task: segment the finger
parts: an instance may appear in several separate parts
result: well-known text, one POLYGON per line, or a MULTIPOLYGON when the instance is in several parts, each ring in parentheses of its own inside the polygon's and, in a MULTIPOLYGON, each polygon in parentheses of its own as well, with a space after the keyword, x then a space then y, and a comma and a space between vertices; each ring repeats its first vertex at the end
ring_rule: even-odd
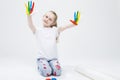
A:
POLYGON ((77 17, 76 12, 74 12, 74 21, 76 21, 77 17))
POLYGON ((28 11, 30 15, 30 1, 28 1, 28 11))
POLYGON ((77 14, 76 13, 77 17, 76 22, 78 22, 78 14, 79 12, 78 11, 76 12, 77 14))
POLYGON ((26 12, 27 16, 29 14, 28 9, 28 7, 26 3, 25 4, 26 12))
POLYGON ((25 4, 25 8, 28 9, 28 5, 27 7, 26 3, 23 4, 25 4))
POLYGON ((32 13, 34 8, 34 3, 33 1, 32 7, 30 13, 32 13))
POLYGON ((80 13, 81 12, 77 11, 77 19, 76 24, 77 22, 77 25, 80 20, 80 13))
POLYGON ((30 1, 30 10, 32 7, 32 1, 30 1))
POLYGON ((77 25, 77 23, 75 21, 71 20, 69 21, 71 22, 75 25, 77 25))

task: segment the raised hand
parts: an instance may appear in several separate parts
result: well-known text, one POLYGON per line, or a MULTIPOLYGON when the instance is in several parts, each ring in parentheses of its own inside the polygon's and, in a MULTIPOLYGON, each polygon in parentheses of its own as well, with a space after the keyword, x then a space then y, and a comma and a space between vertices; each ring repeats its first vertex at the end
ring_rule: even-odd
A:
POLYGON ((34 6, 34 2, 30 1, 29 0, 27 5, 25 2, 26 12, 26 14, 29 15, 33 12, 34 6))
POLYGON ((80 12, 78 11, 76 12, 74 12, 74 20, 70 20, 70 23, 71 21, 74 25, 78 25, 78 23, 80 20, 80 12))

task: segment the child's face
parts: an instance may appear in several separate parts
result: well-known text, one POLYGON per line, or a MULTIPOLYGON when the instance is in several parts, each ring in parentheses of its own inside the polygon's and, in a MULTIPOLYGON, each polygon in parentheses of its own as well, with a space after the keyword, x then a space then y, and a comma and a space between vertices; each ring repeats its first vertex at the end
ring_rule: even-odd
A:
POLYGON ((43 17, 42 21, 43 19, 43 26, 46 27, 50 27, 55 24, 55 18, 56 16, 51 12, 47 12, 43 17))

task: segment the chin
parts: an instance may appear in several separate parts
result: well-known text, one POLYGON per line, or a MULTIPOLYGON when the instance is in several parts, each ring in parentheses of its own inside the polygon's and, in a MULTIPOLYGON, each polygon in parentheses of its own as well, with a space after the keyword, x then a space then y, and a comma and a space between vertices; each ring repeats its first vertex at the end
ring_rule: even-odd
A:
POLYGON ((42 25, 45 27, 50 27, 47 25, 42 25))
POLYGON ((46 27, 47 27, 47 24, 43 23, 43 26, 46 27))

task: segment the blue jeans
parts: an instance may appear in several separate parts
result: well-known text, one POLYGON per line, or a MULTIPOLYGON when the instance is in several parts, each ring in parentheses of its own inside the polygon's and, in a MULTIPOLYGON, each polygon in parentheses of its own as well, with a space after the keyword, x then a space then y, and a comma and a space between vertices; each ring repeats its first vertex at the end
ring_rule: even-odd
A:
POLYGON ((37 58, 38 70, 42 76, 46 77, 52 75, 56 76, 60 76, 61 74, 61 68, 59 63, 57 59, 48 60, 44 58, 39 58, 38 60, 37 58))

